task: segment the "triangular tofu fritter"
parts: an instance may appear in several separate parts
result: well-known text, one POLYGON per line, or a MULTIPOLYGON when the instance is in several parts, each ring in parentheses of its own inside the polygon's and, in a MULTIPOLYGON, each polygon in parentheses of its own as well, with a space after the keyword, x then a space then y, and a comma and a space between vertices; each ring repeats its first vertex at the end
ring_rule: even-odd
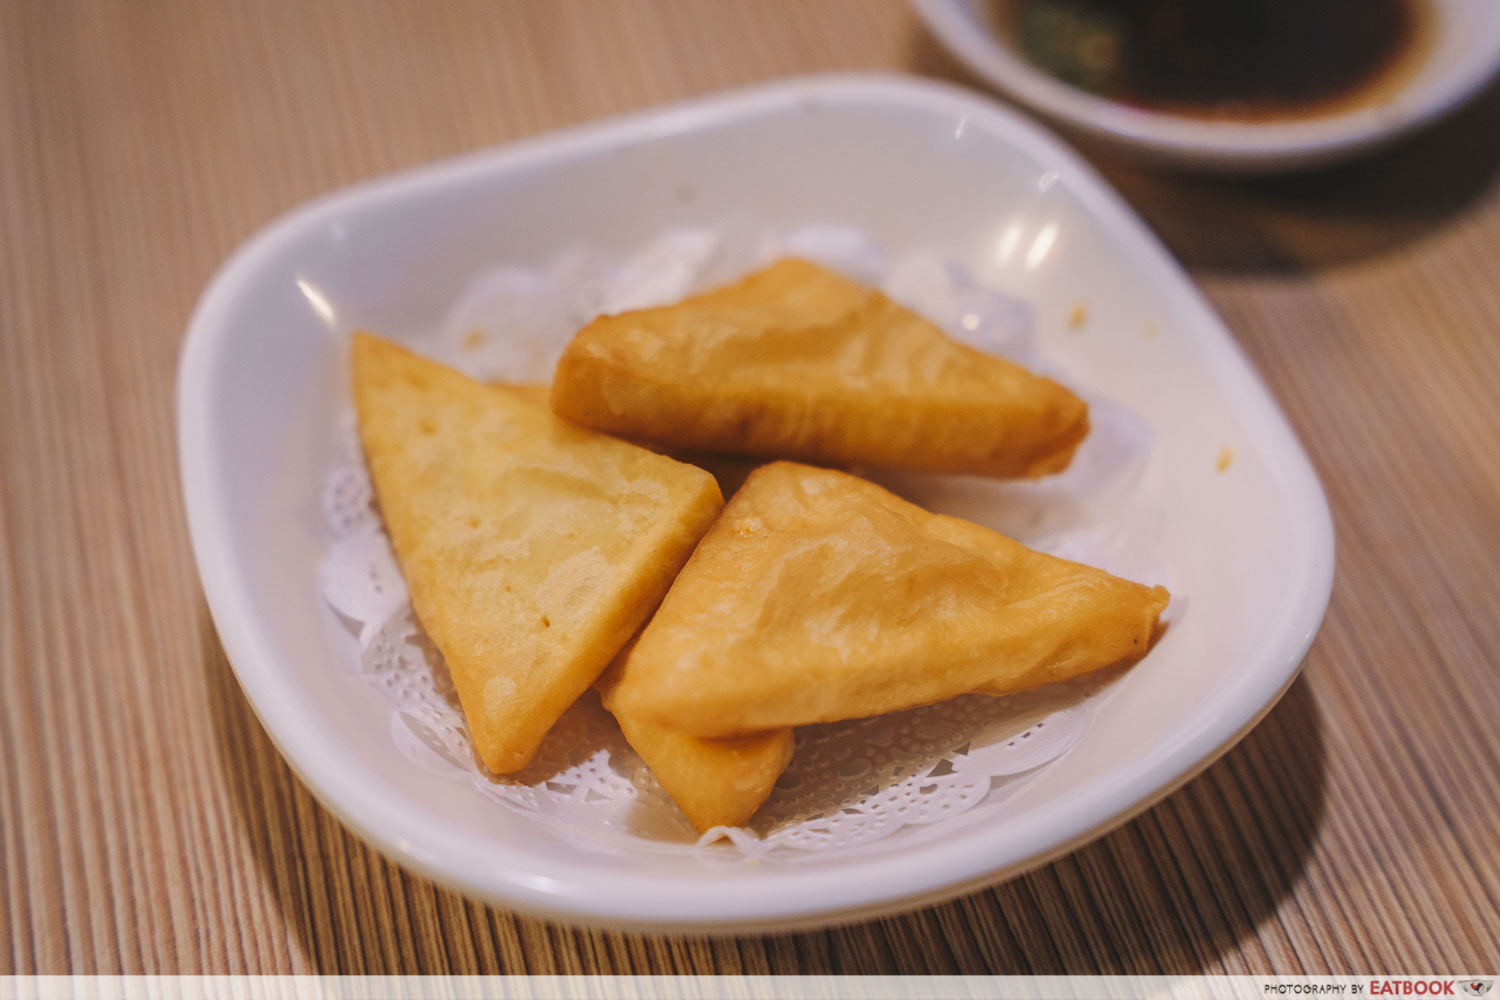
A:
POLYGON ((1016 365, 957 343, 931 323, 883 295, 805 261, 787 258, 734 284, 668 306, 600 317, 583 328, 565 350, 556 370, 551 403, 556 413, 585 426, 675 448, 793 458, 831 465, 857 464, 1005 477, 1042 475, 1064 469, 1088 431, 1087 404, 1064 387, 1016 365))
POLYGON ((994 531, 956 518, 932 514, 857 476, 779 461, 754 471, 701 542, 637 642, 621 659, 618 678, 604 700, 610 711, 701 737, 724 737, 784 727, 871 716, 937 702, 968 692, 1007 693, 1068 679, 1145 653, 1168 593, 1032 550, 994 531))
POLYGON ((544 410, 368 334, 354 335, 353 386, 361 436, 383 516, 421 623, 448 663, 478 755, 492 772, 509 773, 524 767, 555 720, 595 680, 655 608, 694 546, 722 508, 721 492, 710 474, 630 444, 574 426, 544 410))

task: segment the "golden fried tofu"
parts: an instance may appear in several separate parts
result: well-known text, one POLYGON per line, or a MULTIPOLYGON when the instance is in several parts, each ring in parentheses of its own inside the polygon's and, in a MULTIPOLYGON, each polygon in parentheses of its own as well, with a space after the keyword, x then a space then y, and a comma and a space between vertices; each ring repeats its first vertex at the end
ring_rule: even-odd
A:
POLYGON ((621 441, 576 427, 548 412, 368 334, 354 335, 353 384, 359 429, 383 516, 421 623, 448 663, 478 755, 493 772, 510 773, 526 765, 551 725, 599 675, 655 608, 694 546, 723 506, 719 490, 709 473, 621 441))
POLYGON ((997 476, 1037 476, 1062 470, 1089 429, 1085 402, 1054 381, 951 340, 936 326, 883 295, 807 262, 788 258, 730 285, 670 306, 601 317, 584 327, 565 350, 556 369, 551 400, 553 411, 584 426, 674 448, 794 458, 830 465, 856 464, 997 476))
POLYGON ((618 665, 619 676, 604 700, 610 711, 697 736, 717 738, 777 728, 870 716, 940 701, 966 692, 1007 693, 1064 680, 1144 653, 1169 593, 1043 554, 972 522, 930 513, 856 476, 779 461, 754 472, 700 543, 657 612, 618 665))

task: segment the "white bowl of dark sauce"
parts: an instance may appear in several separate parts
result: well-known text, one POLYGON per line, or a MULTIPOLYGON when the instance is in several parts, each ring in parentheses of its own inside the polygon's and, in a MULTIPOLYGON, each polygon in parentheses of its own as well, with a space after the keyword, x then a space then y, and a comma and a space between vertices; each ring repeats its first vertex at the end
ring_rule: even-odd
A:
POLYGON ((1325 164, 1377 148, 1453 109, 1487 85, 1500 68, 1500 0, 911 0, 914 8, 940 42, 972 70, 1008 95, 1081 136, 1168 165, 1241 173, 1282 171, 1325 164))

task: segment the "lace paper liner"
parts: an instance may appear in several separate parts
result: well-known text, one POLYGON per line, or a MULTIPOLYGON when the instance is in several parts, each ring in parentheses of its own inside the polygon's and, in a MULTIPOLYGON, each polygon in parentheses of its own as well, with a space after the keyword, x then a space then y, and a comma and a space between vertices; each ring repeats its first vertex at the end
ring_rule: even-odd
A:
MULTIPOLYGON (((348 411, 341 420, 322 503, 330 541, 320 565, 321 592, 358 635, 358 676, 391 700, 391 734, 406 759, 429 773, 467 782, 496 804, 521 811, 576 845, 604 851, 694 851, 708 861, 793 860, 811 853, 871 845, 901 831, 932 829, 1008 797, 1025 775, 1062 756, 1084 737, 1092 717, 1098 678, 1001 699, 972 695, 898 714, 798 729, 794 757, 770 798, 746 829, 715 828, 698 837, 590 691, 558 722, 526 771, 501 778, 476 761, 447 668, 413 620, 406 588, 378 515, 352 417, 348 411)), ((808 256, 887 292, 967 343, 1043 371, 1050 368, 1034 349, 1030 309, 977 283, 934 253, 914 253, 893 262, 857 230, 827 226, 786 232, 675 230, 621 261, 587 251, 562 255, 543 268, 500 267, 483 276, 451 311, 442 329, 417 347, 481 379, 545 382, 571 334, 596 314, 666 303, 731 279, 780 255, 808 256)), ((1135 517, 1129 533, 1100 531, 1086 512, 1103 499, 1130 497, 1150 454, 1150 429, 1122 406, 1090 398, 1092 432, 1067 472, 1038 483, 997 483, 960 477, 868 474, 926 507, 976 519, 1038 548, 1144 581, 1161 575, 1138 557, 1152 518, 1135 517)))

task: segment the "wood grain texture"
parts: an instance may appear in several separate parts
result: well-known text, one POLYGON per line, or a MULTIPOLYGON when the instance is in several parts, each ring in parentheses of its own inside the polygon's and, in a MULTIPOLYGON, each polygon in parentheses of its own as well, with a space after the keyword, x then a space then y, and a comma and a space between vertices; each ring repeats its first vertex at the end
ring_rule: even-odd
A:
POLYGON ((177 483, 172 384, 181 331, 201 287, 232 247, 278 213, 340 184, 614 112, 793 72, 880 67, 959 77, 901 3, 593 0, 525 3, 223 2, 126 3, 4 0, 0 4, 0 871, 0 972, 1296 972, 1495 972, 1500 959, 1500 371, 1500 90, 1434 131, 1370 162, 1302 178, 1255 183, 1177 179, 1107 165, 1108 173, 1200 281, 1286 408, 1328 487, 1341 545, 1333 603, 1302 678, 1261 726, 1208 772, 1117 833, 1011 884, 912 915, 814 934, 717 940, 591 933, 519 918, 434 888, 376 857, 318 805, 274 751, 236 685, 208 620, 191 563, 177 483))

